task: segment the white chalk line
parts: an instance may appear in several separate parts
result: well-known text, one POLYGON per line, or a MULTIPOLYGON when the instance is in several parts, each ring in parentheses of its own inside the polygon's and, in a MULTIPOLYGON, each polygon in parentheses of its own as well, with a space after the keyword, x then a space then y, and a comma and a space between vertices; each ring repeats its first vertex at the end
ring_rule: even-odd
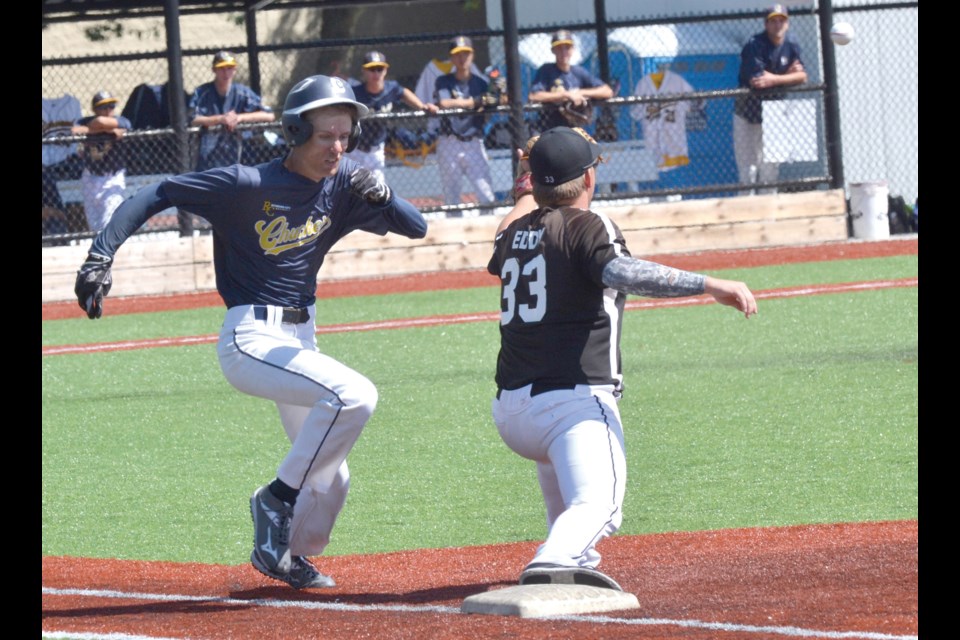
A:
MULTIPOLYGON (((409 328, 478 322, 498 320, 500 314, 496 311, 483 313, 459 314, 318 326, 315 333, 322 334, 409 328)), ((183 346, 214 343, 218 340, 218 335, 206 335, 75 345, 66 345, 42 347, 42 356, 91 353, 173 346, 183 346)), ((755 292, 756 299, 781 298, 918 286, 918 277, 898 280, 887 280, 853 283, 817 285, 755 292)), ((687 298, 631 300, 626 305, 626 310, 675 307, 715 304, 714 300, 707 295, 687 298)))
MULTIPOLYGON (((249 600, 210 596, 198 596, 117 591, 112 590, 64 589, 42 587, 42 595, 73 596, 97 598, 141 600, 168 602, 199 602, 243 606, 248 607, 252 605, 273 608, 358 612, 394 612, 460 614, 459 608, 439 605, 361 605, 332 602, 256 599, 249 600)), ((791 637, 866 640, 918 640, 918 636, 856 631, 836 631, 809 629, 790 626, 761 626, 691 620, 647 618, 620 618, 605 616, 572 615, 568 616, 552 616, 536 619, 599 624, 615 624, 637 626, 669 626, 746 633, 773 634, 791 637)), ((140 636, 78 634, 64 637, 93 638, 100 640, 139 640, 140 636)), ((184 640, 180 639, 161 639, 166 640, 184 640)))

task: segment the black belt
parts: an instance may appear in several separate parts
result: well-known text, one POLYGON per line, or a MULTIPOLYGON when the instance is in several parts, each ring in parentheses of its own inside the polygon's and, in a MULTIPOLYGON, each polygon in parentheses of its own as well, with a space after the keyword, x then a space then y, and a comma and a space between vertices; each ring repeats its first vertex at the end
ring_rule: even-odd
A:
MULTIPOLYGON (((545 383, 535 382, 531 384, 530 396, 533 397, 550 391, 565 390, 571 390, 575 389, 577 385, 574 383, 545 383)), ((498 388, 496 395, 497 399, 499 399, 503 390, 502 388, 498 388)))
POLYGON ((447 134, 461 141, 470 141, 474 140, 479 139, 479 136, 465 136, 457 134, 451 134, 453 133, 447 134))
MULTIPOLYGON (((297 324, 308 322, 310 317, 308 308, 292 308, 284 307, 282 310, 282 323, 297 324)), ((266 321, 268 317, 268 307, 260 305, 254 305, 254 318, 261 321, 266 321)))

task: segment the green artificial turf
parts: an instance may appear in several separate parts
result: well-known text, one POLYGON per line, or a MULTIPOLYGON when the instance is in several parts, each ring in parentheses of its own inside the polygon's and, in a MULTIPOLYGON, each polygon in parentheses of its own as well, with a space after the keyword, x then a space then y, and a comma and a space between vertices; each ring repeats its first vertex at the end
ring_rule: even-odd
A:
MULTIPOLYGON (((918 287, 761 300, 759 316, 747 320, 729 308, 712 305, 627 312, 624 322, 623 356, 626 391, 620 407, 625 425, 629 474, 622 534, 918 517, 918 287)), ((235 391, 221 375, 213 344, 42 357, 42 554, 240 564, 247 561, 252 538, 247 499, 254 488, 272 478, 287 447, 273 404, 235 391)), ((327 552, 335 555, 543 539, 544 514, 532 464, 513 455, 500 441, 489 415, 498 335, 495 321, 445 326, 319 335, 320 349, 371 377, 381 393, 378 408, 349 458, 353 486, 327 552)), ((215 308, 42 323, 44 345, 217 333, 223 311, 215 308)), ((496 309, 496 289, 492 288, 320 300, 320 324, 496 309)), ((746 280, 755 291, 809 284, 916 277, 917 256, 754 268, 717 274, 746 280)))

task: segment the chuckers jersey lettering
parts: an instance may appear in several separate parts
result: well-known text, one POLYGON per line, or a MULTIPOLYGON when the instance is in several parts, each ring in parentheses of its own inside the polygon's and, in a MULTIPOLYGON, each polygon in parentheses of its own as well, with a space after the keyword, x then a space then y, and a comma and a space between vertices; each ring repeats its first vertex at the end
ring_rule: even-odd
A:
POLYGON ((331 225, 330 215, 324 215, 318 220, 314 220, 312 214, 303 225, 295 226, 290 226, 286 216, 280 216, 268 221, 259 220, 255 224, 255 230, 259 237, 259 244, 266 255, 277 255, 289 250, 315 242, 331 225))

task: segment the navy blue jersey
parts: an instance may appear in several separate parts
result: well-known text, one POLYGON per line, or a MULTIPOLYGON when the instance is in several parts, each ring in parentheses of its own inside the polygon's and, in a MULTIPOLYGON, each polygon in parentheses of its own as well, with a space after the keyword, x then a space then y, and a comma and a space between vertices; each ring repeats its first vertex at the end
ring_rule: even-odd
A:
MULTIPOLYGON (((488 90, 490 84, 480 76, 472 73, 467 81, 459 81, 454 73, 449 73, 437 78, 435 85, 435 97, 434 102, 439 105, 441 100, 483 96, 488 90)), ((462 139, 479 138, 483 137, 484 115, 478 112, 474 114, 458 116, 446 116, 441 119, 440 130, 440 135, 453 135, 462 139)))
POLYGON ((126 201, 116 211, 106 229, 94 241, 90 252, 112 257, 121 243, 152 215, 170 206, 184 209, 209 221, 213 230, 214 264, 217 288, 227 307, 245 304, 265 304, 289 307, 307 307, 315 302, 318 272, 327 253, 337 241, 352 231, 361 230, 381 235, 392 232, 411 237, 424 237, 427 225, 414 205, 397 196, 385 206, 372 205, 351 193, 349 174, 358 164, 343 157, 338 173, 317 183, 288 170, 280 159, 252 167, 237 165, 174 176, 126 201))
MULTIPOLYGON (((543 91, 556 91, 600 87, 605 83, 581 66, 572 65, 568 71, 561 71, 555 63, 546 63, 537 70, 530 88, 531 93, 543 91)), ((544 130, 558 126, 570 126, 558 109, 559 105, 549 104, 544 104, 539 120, 541 128, 544 130)))
MULTIPOLYGON (((772 44, 765 31, 753 35, 743 48, 741 54, 738 84, 740 88, 750 88, 750 80, 766 71, 780 75, 785 74, 791 65, 798 60, 802 63, 800 46, 788 33, 779 46, 772 44)), ((759 95, 737 96, 734 112, 752 123, 762 123, 761 99, 783 99, 783 93, 766 93, 759 95)))
POLYGON ((488 264, 487 271, 501 279, 501 343, 495 379, 500 388, 516 389, 535 382, 550 387, 579 384, 612 384, 619 390, 621 386, 620 335, 626 294, 606 287, 601 280, 604 267, 617 256, 630 256, 619 228, 604 214, 570 207, 538 209, 514 221, 496 237, 493 256, 488 264))
MULTIPOLYGON (((358 84, 352 85, 353 90, 357 101, 368 106, 371 114, 392 112, 395 106, 402 104, 404 89, 398 82, 391 80, 386 80, 383 91, 375 95, 370 93, 364 84, 358 84)), ((362 129, 358 147, 364 150, 368 150, 385 142, 388 135, 388 127, 385 120, 363 120, 362 129)))
MULTIPOLYGON (((91 173, 97 175, 111 175, 125 167, 124 148, 122 141, 117 139, 113 133, 95 133, 86 137, 80 149, 80 155, 83 167, 91 173)), ((131 121, 122 116, 111 116, 116 118, 119 128, 127 130, 132 129, 131 121)), ((75 125, 86 126, 98 116, 87 116, 76 121, 75 125)))
MULTIPOLYGON (((208 82, 197 87, 189 102, 190 120, 197 116, 221 115, 234 111, 239 114, 261 111, 271 111, 254 91, 245 85, 238 83, 233 83, 226 95, 221 97, 218 93, 213 82, 208 82)), ((199 159, 197 169, 202 170, 214 167, 230 165, 239 162, 242 149, 241 133, 237 131, 216 130, 203 132, 200 137, 199 159)))

